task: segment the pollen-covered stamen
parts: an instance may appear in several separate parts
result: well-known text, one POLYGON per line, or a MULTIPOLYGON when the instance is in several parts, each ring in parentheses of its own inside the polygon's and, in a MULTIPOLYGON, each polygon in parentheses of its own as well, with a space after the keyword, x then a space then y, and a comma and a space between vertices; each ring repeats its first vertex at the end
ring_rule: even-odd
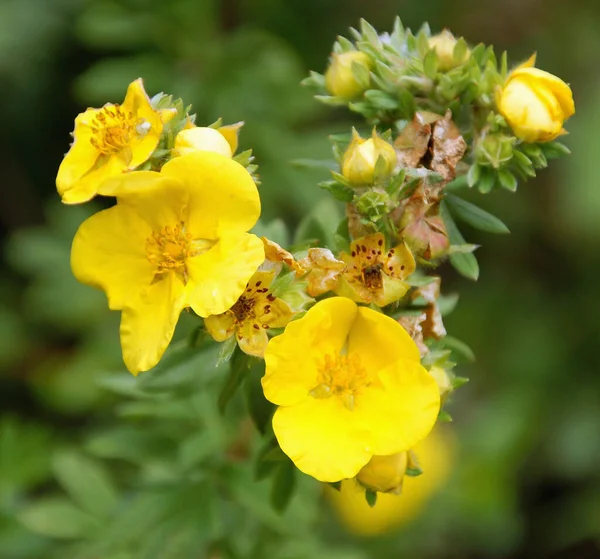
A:
POLYGON ((317 386, 310 392, 311 396, 319 399, 334 396, 340 396, 344 404, 349 410, 353 410, 355 397, 373 382, 372 375, 363 367, 358 354, 340 355, 334 355, 326 354, 323 363, 318 368, 317 386))
POLYGON ((134 120, 134 114, 130 111, 125 111, 119 104, 106 106, 98 112, 91 124, 93 135, 90 141, 93 146, 104 155, 116 153, 120 151, 129 144, 135 131, 136 122, 134 120))
POLYGON ((146 241, 146 255, 148 260, 157 267, 157 275, 161 275, 170 271, 175 272, 186 284, 188 278, 186 265, 187 259, 199 253, 194 245, 191 234, 185 231, 185 227, 183 222, 182 222, 174 227, 166 226, 158 231, 153 231, 151 235, 146 241))
POLYGON ((254 298, 242 295, 231 308, 237 322, 240 323, 248 318, 253 317, 254 313, 255 302, 254 298))
POLYGON ((383 282, 382 271, 383 265, 380 263, 374 263, 376 264, 363 268, 362 273, 362 279, 364 284, 368 289, 373 290, 381 289, 383 286, 383 282))

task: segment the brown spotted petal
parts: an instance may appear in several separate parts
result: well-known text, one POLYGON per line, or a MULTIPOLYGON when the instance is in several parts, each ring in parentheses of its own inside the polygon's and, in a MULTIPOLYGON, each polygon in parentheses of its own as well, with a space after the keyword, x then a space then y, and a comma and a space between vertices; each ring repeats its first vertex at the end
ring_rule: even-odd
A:
POLYGON ((435 123, 433 127, 431 152, 432 151, 431 169, 437 172, 448 182, 454 179, 456 175, 456 166, 461 159, 466 151, 467 145, 458 128, 451 118, 451 112, 447 111, 445 117, 435 123))
POLYGON ((333 254, 329 249, 321 248, 312 248, 308 250, 308 256, 301 260, 299 264, 304 270, 308 270, 308 274, 306 278, 307 284, 307 292, 312 298, 322 294, 335 289, 339 281, 341 272, 345 269, 346 265, 343 261, 336 259, 333 254))
POLYGON ((387 251, 384 267, 385 273, 394 278, 404 280, 414 272, 416 268, 416 263, 413 255, 405 242, 387 251))

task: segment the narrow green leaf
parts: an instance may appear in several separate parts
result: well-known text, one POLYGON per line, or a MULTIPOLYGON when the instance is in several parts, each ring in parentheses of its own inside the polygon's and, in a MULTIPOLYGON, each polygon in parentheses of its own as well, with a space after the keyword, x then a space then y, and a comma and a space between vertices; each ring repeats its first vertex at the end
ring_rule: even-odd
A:
POLYGON ((417 477, 423 474, 423 470, 419 467, 413 465, 413 467, 408 467, 406 470, 405 474, 410 477, 417 477))
POLYGON ((500 183, 502 187, 512 192, 516 192, 518 185, 518 181, 514 174, 507 170, 502 169, 498 173, 498 178, 500 183))
POLYGON ((219 412, 224 413, 227 405, 233 397, 242 383, 246 378, 249 368, 249 356, 236 347, 230 362, 230 370, 228 375, 219 395, 218 402, 219 412))
POLYGON ((453 422, 452 418, 449 413, 444 410, 440 410, 438 417, 438 422, 443 423, 453 422))
POLYGON ((437 74, 439 61, 437 53, 435 49, 431 49, 425 56, 423 60, 423 68, 425 75, 431 79, 435 78, 437 74))
POLYGON ((333 197, 337 200, 344 202, 349 202, 353 200, 355 192, 351 188, 340 183, 336 181, 327 181, 325 182, 319 183, 319 187, 330 192, 333 197))
POLYGON ((100 518, 108 518, 116 507, 118 500, 118 495, 106 471, 101 467, 99 463, 75 451, 62 451, 55 455, 52 462, 54 472, 57 479, 76 504, 91 514, 100 518))
POLYGON ((510 233, 508 227, 499 219, 486 211, 471 203, 466 201, 461 198, 451 194, 447 194, 445 198, 448 208, 453 216, 477 229, 491 233, 502 234, 510 233))
POLYGON ((469 187, 473 187, 478 182, 481 175, 482 167, 475 163, 470 168, 467 174, 467 183, 469 187))
MULTIPOLYGON (((455 269, 462 275, 468 278, 477 281, 479 274, 479 266, 476 257, 471 253, 462 254, 458 253, 450 255, 450 260, 455 269)), ((441 201, 440 212, 447 229, 448 236, 451 244, 464 244, 465 241, 453 220, 447 207, 445 201, 441 201)))
POLYGON ((451 350, 453 358, 453 360, 461 361, 474 362, 475 360, 475 355, 473 351, 467 344, 460 340, 452 336, 445 336, 442 341, 444 347, 451 350))
POLYGON ((259 361, 248 371, 245 386, 246 399, 250 415, 259 432, 264 435, 267 429, 274 411, 275 406, 265 398, 262 388, 261 379, 264 374, 264 361, 259 361))
POLYGON ((554 159, 571 153, 570 149, 562 143, 555 141, 542 144, 542 149, 544 154, 547 159, 554 159))
POLYGON ((287 507, 294 493, 296 485, 296 468, 291 460, 288 460, 280 464, 274 476, 271 494, 271 503, 274 509, 279 512, 283 512, 287 507))

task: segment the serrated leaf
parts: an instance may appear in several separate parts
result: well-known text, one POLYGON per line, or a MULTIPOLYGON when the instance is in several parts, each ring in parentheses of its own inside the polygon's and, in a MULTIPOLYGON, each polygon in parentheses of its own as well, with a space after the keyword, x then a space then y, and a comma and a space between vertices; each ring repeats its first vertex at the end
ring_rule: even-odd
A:
POLYGON ((274 509, 279 512, 283 512, 287 507, 294 493, 296 484, 296 469, 291 459, 281 463, 275 473, 273 480, 271 495, 271 503, 274 509))
MULTIPOLYGON (((462 275, 468 278, 476 281, 479 276, 479 266, 476 258, 472 253, 462 254, 450 254, 450 260, 455 269, 462 275)), ((452 244, 464 244, 465 241, 453 220, 447 207, 445 201, 442 201, 440 208, 440 213, 445 224, 450 242, 452 244)))
POLYGON ((471 203, 466 201, 461 198, 451 194, 447 194, 445 198, 448 208, 453 216, 477 229, 488 232, 498 234, 505 234, 510 232, 507 226, 499 219, 486 211, 471 203))
POLYGON ((107 518, 114 510, 118 502, 118 495, 106 471, 101 467, 99 463, 75 451, 62 451, 55 455, 52 462, 53 470, 58 481, 77 505, 91 514, 100 518, 107 518))

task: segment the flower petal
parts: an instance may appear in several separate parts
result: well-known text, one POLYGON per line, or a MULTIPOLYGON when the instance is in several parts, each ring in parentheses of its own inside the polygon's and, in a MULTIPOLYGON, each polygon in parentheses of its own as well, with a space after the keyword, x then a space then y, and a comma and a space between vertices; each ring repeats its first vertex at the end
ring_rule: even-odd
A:
POLYGON ((189 219, 189 228, 195 238, 216 239, 226 234, 249 231, 258 219, 261 207, 257 188, 249 173, 238 163, 222 155, 210 152, 202 151, 174 158, 163 167, 161 174, 179 180, 190 192, 189 219))
POLYGON ((134 299, 127 302, 122 311, 120 332, 123 357, 126 366, 131 373, 136 375, 140 372, 148 370, 156 365, 159 361, 171 340, 180 314, 185 305, 185 289, 182 282, 173 274, 168 274, 165 278, 148 286, 134 299))
POLYGON ((370 460, 372 454, 367 450, 364 442, 366 433, 359 423, 355 421, 351 412, 346 409, 339 398, 318 399, 310 397, 298 404, 288 407, 278 407, 273 418, 273 429, 282 450, 294 463, 299 470, 324 482, 333 482, 352 477, 370 460))
POLYGON ((313 306, 301 319, 290 322, 283 334, 271 339, 265 353, 266 371, 262 379, 262 386, 266 398, 277 405, 287 406, 296 404, 306 398, 311 390, 315 388, 317 377, 317 366, 324 358, 324 354, 338 354, 343 347, 357 315, 357 305, 350 300, 342 297, 333 297, 322 301, 313 306))
MULTIPOLYGON (((264 250, 262 241, 254 235, 245 233, 223 235, 211 249, 188 260, 187 265, 190 278, 187 291, 189 304, 198 315, 205 317, 214 314, 221 314, 230 308, 244 291, 247 283, 264 259, 264 250)), ((183 156, 179 160, 189 156, 183 156)))
POLYGON ((204 324, 208 332, 216 342, 222 342, 231 337, 235 330, 235 322, 233 313, 227 310, 226 312, 218 315, 212 315, 205 318, 204 324))
POLYGON ((146 257, 145 248, 146 239, 151 233, 149 226, 142 220, 132 208, 117 205, 109 209, 96 213, 81 224, 73 241, 71 253, 71 267, 76 278, 83 283, 102 289, 106 292, 109 306, 113 310, 122 308, 127 301, 136 296, 143 287, 151 283, 154 273, 154 268, 146 257))
POLYGON ((250 355, 262 358, 268 343, 268 337, 265 329, 261 327, 261 325, 246 319, 236 333, 238 344, 241 350, 250 355))
POLYGON ((420 363, 419 351, 415 343, 403 327, 393 319, 373 310, 363 307, 359 307, 357 316, 349 333, 348 342, 348 353, 357 353, 361 358, 361 362, 372 371, 377 372, 381 370, 400 359, 408 360, 420 363))

